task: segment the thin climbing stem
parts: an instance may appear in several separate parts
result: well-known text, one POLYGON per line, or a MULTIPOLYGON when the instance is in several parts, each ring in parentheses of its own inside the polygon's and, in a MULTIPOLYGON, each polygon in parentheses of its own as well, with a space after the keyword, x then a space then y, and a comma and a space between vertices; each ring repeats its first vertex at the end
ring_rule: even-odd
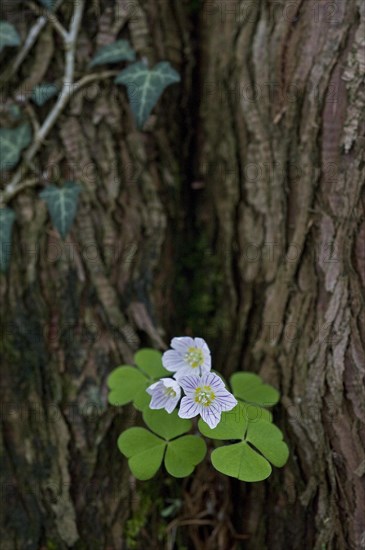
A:
POLYGON ((69 30, 64 39, 65 57, 65 68, 62 88, 56 103, 35 135, 33 143, 25 153, 23 163, 14 175, 12 179, 0 196, 0 204, 5 203, 13 197, 18 191, 18 187, 22 178, 25 174, 32 160, 40 148, 42 144, 69 100, 74 83, 75 55, 77 39, 82 19, 85 4, 85 0, 75 0, 74 5, 74 10, 69 30))

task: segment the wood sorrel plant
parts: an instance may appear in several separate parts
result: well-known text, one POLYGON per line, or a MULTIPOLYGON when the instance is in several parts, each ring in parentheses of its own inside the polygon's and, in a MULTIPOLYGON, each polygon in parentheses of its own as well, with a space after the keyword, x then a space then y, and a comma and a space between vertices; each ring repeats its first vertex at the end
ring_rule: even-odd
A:
POLYGON ((216 470, 226 475, 248 482, 265 480, 272 471, 271 464, 280 468, 286 463, 289 452, 281 432, 272 422, 272 416, 268 408, 278 402, 279 394, 275 388, 264 383, 255 373, 239 372, 232 375, 229 382, 230 392, 222 376, 211 371, 211 353, 203 338, 178 337, 171 340, 171 349, 162 354, 154 349, 142 349, 134 355, 135 366, 120 366, 111 373, 108 379, 109 392, 109 402, 116 406, 132 403, 137 410, 142 412, 142 416, 147 428, 133 427, 126 430, 118 437, 118 446, 123 455, 127 456, 130 469, 137 479, 148 480, 154 476, 163 462, 168 473, 177 478, 189 476, 205 456, 207 448, 203 437, 217 441, 211 454, 211 461, 216 470), (194 425, 190 419, 200 416, 198 423, 194 425))

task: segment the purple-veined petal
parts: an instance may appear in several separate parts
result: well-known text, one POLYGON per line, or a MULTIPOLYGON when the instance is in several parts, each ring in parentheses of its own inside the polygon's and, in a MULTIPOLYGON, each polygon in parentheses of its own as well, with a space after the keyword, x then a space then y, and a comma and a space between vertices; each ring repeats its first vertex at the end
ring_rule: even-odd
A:
POLYGON ((199 369, 197 368, 193 368, 189 366, 184 366, 184 367, 175 372, 174 377, 178 382, 183 377, 191 376, 198 377, 199 375, 199 369))
POLYGON ((208 407, 203 407, 201 414, 203 421, 207 423, 209 427, 213 429, 217 426, 220 421, 221 417, 221 411, 216 405, 215 407, 213 403, 208 407))
POLYGON ((220 407, 222 411, 229 411, 233 409, 237 404, 238 403, 234 396, 227 391, 226 391, 224 395, 220 394, 222 395, 217 394, 216 396, 216 400, 220 407))
POLYGON ((158 381, 154 383, 147 388, 146 391, 149 395, 153 395, 154 391, 160 383, 160 381, 158 381))
POLYGON ((197 338, 194 338, 194 346, 199 348, 203 350, 205 352, 210 355, 210 351, 209 348, 206 343, 205 340, 199 337, 195 337, 197 338))
POLYGON ((180 408, 178 413, 179 417, 184 418, 192 418, 196 416, 200 413, 201 409, 201 405, 198 404, 193 401, 190 397, 186 396, 184 397, 183 397, 180 404, 180 408))
POLYGON ((209 348, 205 341, 201 338, 196 337, 198 338, 193 339, 195 340, 195 346, 199 348, 203 351, 204 360, 203 365, 201 365, 202 370, 206 372, 210 371, 211 369, 211 356, 209 348))
POLYGON ((174 349, 178 351, 181 355, 184 355, 190 347, 195 347, 194 344, 194 339, 190 337, 176 337, 171 340, 170 346, 174 349))
POLYGON ((212 389, 218 390, 221 388, 225 388, 224 382, 222 380, 219 376, 214 373, 211 372, 203 374, 201 381, 202 385, 212 386, 212 389))
POLYGON ((180 395, 181 394, 181 390, 180 386, 177 381, 173 378, 161 378, 159 382, 162 382, 165 388, 172 388, 176 393, 180 395))
POLYGON ((162 361, 164 368, 171 372, 174 372, 186 366, 186 364, 183 360, 180 354, 175 350, 169 350, 165 352, 164 353, 162 357, 162 361))
POLYGON ((149 406, 152 409, 163 409, 169 400, 169 397, 162 393, 161 394, 153 395, 150 403, 149 406))
POLYGON ((179 384, 187 395, 188 395, 195 392, 196 388, 200 387, 202 383, 202 379, 198 376, 194 375, 190 375, 186 376, 183 376, 178 378, 178 382, 179 384))
POLYGON ((156 383, 149 387, 150 392, 149 392, 152 397, 149 407, 152 409, 164 409, 170 413, 174 410, 180 398, 181 394, 181 389, 178 383, 172 378, 162 378, 156 383), (168 393, 172 388, 174 394, 168 393))
POLYGON ((180 398, 180 395, 173 398, 171 398, 169 402, 166 404, 165 409, 169 414, 173 412, 174 408, 175 409, 180 398))

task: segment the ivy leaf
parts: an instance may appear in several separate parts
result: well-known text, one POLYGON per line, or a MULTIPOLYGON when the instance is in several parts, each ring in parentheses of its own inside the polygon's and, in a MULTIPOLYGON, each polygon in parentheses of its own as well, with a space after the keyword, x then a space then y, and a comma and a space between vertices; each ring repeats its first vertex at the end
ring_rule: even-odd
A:
POLYGON ((264 383, 262 379, 257 375, 253 373, 243 372, 233 373, 230 379, 230 383, 234 396, 238 399, 251 403, 255 403, 264 407, 269 407, 276 404, 279 400, 280 396, 279 392, 272 386, 264 383))
POLYGON ((147 410, 142 414, 147 425, 157 433, 153 433, 143 428, 136 427, 128 429, 119 436, 118 441, 119 450, 128 458, 129 467, 136 478, 142 480, 150 479, 154 476, 164 460, 165 467, 170 475, 180 478, 191 474, 195 466, 203 460, 206 453, 206 443, 197 435, 187 435, 179 436, 189 431, 192 425, 191 421, 179 418, 176 410, 170 414, 162 410, 147 410))
POLYGON ((61 188, 51 185, 44 189, 39 195, 46 203, 53 223, 55 227, 59 232, 63 239, 65 238, 74 220, 76 213, 78 201, 78 197, 81 190, 80 186, 74 182, 65 182, 63 187, 61 188))
POLYGON ((21 110, 18 105, 14 104, 10 104, 7 110, 10 116, 14 121, 19 121, 22 115, 21 110))
POLYGON ((246 416, 244 405, 240 403, 231 411, 222 413, 222 419, 216 428, 212 429, 200 420, 199 429, 204 436, 219 440, 239 440, 239 442, 217 448, 212 453, 211 458, 213 466, 221 473, 248 482, 260 481, 266 479, 272 471, 270 463, 279 467, 285 464, 289 455, 289 450, 283 439, 282 432, 273 424, 265 419, 251 420, 246 416))
POLYGON ((180 76, 171 66, 168 62, 161 62, 155 65, 150 71, 144 62, 138 62, 124 69, 115 79, 115 83, 119 84, 123 84, 127 86, 127 92, 130 104, 138 127, 142 128, 161 95, 167 86, 180 81, 180 76))
POLYGON ((0 128, 0 157, 1 161, 0 169, 1 171, 10 170, 18 164, 22 150, 30 144, 32 137, 31 128, 29 124, 24 124, 12 129, 8 129, 0 128))
POLYGON ((135 52, 131 47, 129 41, 125 40, 119 40, 111 44, 105 46, 101 48, 97 51, 90 64, 90 68, 96 65, 111 63, 116 63, 122 61, 135 61, 135 52))
POLYGON ((17 46, 21 44, 21 40, 14 26, 6 21, 0 21, 0 53, 4 47, 9 46, 17 46))
POLYGON ((119 406, 124 405, 133 401, 135 408, 142 411, 150 402, 151 396, 146 392, 146 388, 161 377, 172 375, 162 367, 162 355, 159 351, 147 348, 139 350, 135 355, 134 359, 136 367, 124 365, 112 371, 108 378, 107 383, 110 390, 108 400, 111 405, 119 406))
POLYGON ((55 0, 39 0, 40 3, 49 10, 53 10, 55 2, 55 0))
POLYGON ((52 83, 43 83, 33 88, 31 98, 34 103, 39 106, 43 106, 46 102, 57 94, 59 90, 58 86, 52 83))
POLYGON ((9 264, 11 253, 11 243, 12 229, 15 217, 15 214, 13 210, 9 208, 0 208, 0 272, 6 272, 9 264))

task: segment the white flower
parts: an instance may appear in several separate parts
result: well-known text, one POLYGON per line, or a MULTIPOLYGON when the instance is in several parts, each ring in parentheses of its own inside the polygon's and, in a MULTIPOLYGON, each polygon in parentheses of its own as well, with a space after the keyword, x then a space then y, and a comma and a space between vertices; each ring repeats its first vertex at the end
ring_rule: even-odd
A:
POLYGON ((201 375, 211 370, 211 360, 210 351, 206 343, 202 338, 180 337, 176 337, 172 339, 170 346, 174 349, 164 352, 162 359, 163 365, 169 372, 175 372, 174 377, 178 379, 182 376, 193 375, 201 375))
POLYGON ((152 397, 149 407, 152 409, 164 409, 170 414, 175 408, 181 396, 181 389, 178 383, 174 379, 170 378, 161 378, 161 379, 147 388, 146 390, 152 397))
POLYGON ((225 387, 224 383, 219 376, 210 372, 200 377, 195 375, 191 376, 187 376, 179 379, 179 383, 183 389, 186 395, 181 402, 178 414, 181 418, 191 418, 200 414, 202 419, 208 424, 210 428, 215 428, 220 421, 222 411, 228 411, 232 409, 237 405, 237 401, 234 397, 225 387))

